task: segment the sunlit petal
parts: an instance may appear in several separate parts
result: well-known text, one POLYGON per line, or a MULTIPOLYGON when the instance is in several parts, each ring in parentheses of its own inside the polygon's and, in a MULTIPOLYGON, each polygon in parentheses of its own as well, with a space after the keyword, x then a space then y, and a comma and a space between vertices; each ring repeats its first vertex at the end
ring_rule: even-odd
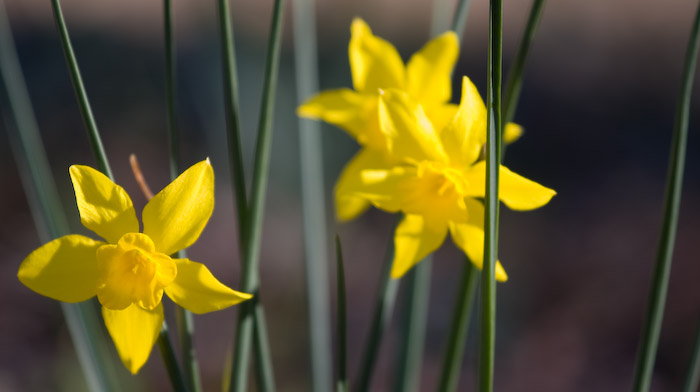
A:
POLYGON ((102 312, 106 327, 115 344, 120 357, 124 365, 132 374, 136 374, 148 359, 162 326, 164 318, 162 303, 152 310, 146 310, 136 305, 132 305, 123 310, 113 310, 103 307, 102 312))
POLYGON ((456 114, 453 119, 445 129, 440 134, 442 142, 451 162, 458 164, 465 167, 477 160, 486 137, 486 108, 476 88, 469 78, 465 76, 463 80, 461 101, 456 114))
POLYGON ((504 131, 503 142, 507 144, 510 144, 518 140, 522 136, 523 132, 523 127, 515 123, 510 122, 506 124, 504 131))
POLYGON ((365 198, 357 196, 357 193, 365 191, 362 170, 385 170, 389 168, 389 162, 385 154, 373 149, 363 148, 353 157, 343 170, 335 186, 335 197, 336 215, 339 221, 345 221, 353 219, 367 209, 370 204, 365 198))
POLYGON ((18 274, 19 280, 27 287, 40 294, 60 301, 73 303, 84 301, 95 296, 98 284, 98 269, 96 259, 96 250, 105 243, 79 235, 68 235, 54 240, 38 248, 22 261, 18 274))
POLYGON ((423 48, 412 56, 407 64, 407 90, 410 96, 427 106, 438 103, 444 103, 450 100, 452 92, 451 88, 452 84, 451 80, 452 70, 458 57, 459 47, 457 35, 451 31, 443 34, 427 43, 423 48))
POLYGON ((423 216, 417 215, 406 215, 399 224, 396 229, 394 241, 395 249, 394 259, 391 272, 392 278, 400 278, 417 263, 437 249, 442 244, 447 233, 447 225, 440 227, 432 227, 428 225, 423 216))
POLYGON ((214 175, 209 158, 192 166, 151 199, 143 211, 144 234, 148 235, 153 241, 158 252, 169 255, 187 247, 196 241, 211 216, 214 206, 214 175))
MULTIPOLYGON (((466 200, 469 217, 468 222, 460 223, 453 221, 449 222, 449 230, 454 243, 463 250, 469 259, 478 269, 482 269, 483 263, 484 239, 484 232, 483 228, 484 222, 484 208, 481 202, 471 199, 466 200)), ((497 281, 506 281, 508 277, 500 262, 497 262, 495 273, 497 281)))
POLYGON ((356 18, 353 22, 351 28, 351 38, 349 46, 349 56, 354 88, 360 92, 376 93, 378 89, 397 88, 403 88, 405 83, 405 71, 403 61, 394 46, 390 43, 373 35, 371 29, 363 20, 356 18))
POLYGON ((131 199, 123 188, 115 184, 106 176, 100 172, 90 167, 81 165, 72 165, 69 170, 75 193, 82 224, 111 243, 116 243, 123 234, 130 232, 139 232, 139 225, 131 199))
POLYGON ((388 90, 379 96, 379 117, 381 130, 387 137, 389 153, 397 159, 413 161, 430 160, 444 162, 447 158, 433 126, 431 122, 420 105, 413 101, 404 93, 398 90, 388 90))
MULTIPOLYGON (((505 205, 514 210, 530 210, 538 208, 548 203, 557 192, 519 175, 511 171, 501 164, 499 172, 499 198, 505 205)), ((485 173, 486 165, 483 160, 470 168, 464 177, 469 181, 468 196, 475 197, 484 197, 485 187, 485 173)))
POLYGON ((205 265, 185 259, 174 259, 177 266, 177 275, 174 281, 170 285, 165 288, 165 292, 174 302, 196 314, 200 314, 223 309, 249 299, 253 296, 250 294, 244 293, 233 290, 217 280, 205 265))
POLYGON ((319 119, 337 126, 348 132, 359 144, 379 149, 384 149, 386 145, 385 138, 379 128, 377 105, 377 94, 362 94, 346 88, 324 91, 311 98, 298 108, 297 112, 300 116, 315 119, 319 119))

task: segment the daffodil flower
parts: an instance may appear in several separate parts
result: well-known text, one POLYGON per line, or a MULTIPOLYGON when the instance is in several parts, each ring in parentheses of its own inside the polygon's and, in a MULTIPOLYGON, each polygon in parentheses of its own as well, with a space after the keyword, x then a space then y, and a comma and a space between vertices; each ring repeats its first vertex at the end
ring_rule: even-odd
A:
POLYGON ((22 283, 39 294, 64 302, 74 303, 84 301, 96 296, 101 304, 104 321, 125 366, 135 375, 147 360, 161 328, 164 318, 162 300, 163 292, 179 305, 197 314, 219 310, 251 298, 250 294, 234 291, 217 280, 204 264, 185 259, 174 259, 169 256, 193 244, 198 238, 210 217, 214 206, 214 174, 208 159, 192 166, 148 202, 143 211, 143 232, 141 232, 132 202, 126 191, 98 171, 87 166, 73 165, 69 170, 75 193, 82 224, 106 241, 102 241, 75 234, 60 237, 33 251, 20 265, 18 277, 22 283))
MULTIPOLYGON (((451 75, 459 53, 458 35, 449 31, 432 40, 412 56, 405 66, 398 52, 392 44, 373 34, 370 28, 363 20, 357 18, 352 22, 349 49, 349 58, 354 90, 346 88, 326 90, 311 98, 298 108, 298 115, 305 117, 324 120, 347 131, 363 148, 348 164, 337 181, 335 205, 337 218, 341 221, 353 219, 369 207, 369 203, 361 198, 353 197, 349 191, 360 180, 355 174, 359 166, 365 163, 369 155, 383 163, 391 163, 391 155, 387 153, 387 138, 379 127, 378 100, 380 90, 395 89, 401 91, 423 107, 426 115, 437 129, 441 129, 451 121, 457 109, 457 105, 449 103, 452 94, 451 75)), ((522 127, 509 123, 506 127, 505 141, 509 143, 517 139, 522 133, 522 127)))
MULTIPOLYGON (((403 212, 405 216, 395 231, 395 253, 391 275, 395 278, 401 277, 413 266, 440 246, 449 232, 453 240, 479 269, 483 264, 484 220, 484 208, 481 200, 485 191, 485 161, 477 161, 484 143, 486 120, 486 108, 476 88, 468 78, 464 77, 461 102, 452 120, 442 128, 436 127, 421 105, 412 100, 405 92, 395 89, 386 90, 379 96, 378 115, 382 132, 387 136, 387 153, 391 155, 392 164, 375 152, 365 149, 349 166, 350 176, 356 179, 345 191, 354 197, 365 199, 378 208, 391 212, 403 212)), ((530 210, 546 204, 555 195, 554 191, 518 175, 501 165, 499 171, 499 197, 504 204, 514 210, 530 210)), ((496 278, 500 281, 507 281, 507 275, 499 262, 496 267, 496 278)))

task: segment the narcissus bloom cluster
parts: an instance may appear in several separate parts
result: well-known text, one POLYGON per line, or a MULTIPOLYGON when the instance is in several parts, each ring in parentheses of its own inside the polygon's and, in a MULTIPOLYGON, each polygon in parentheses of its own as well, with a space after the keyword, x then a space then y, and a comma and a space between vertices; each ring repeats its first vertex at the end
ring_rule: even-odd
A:
MULTIPOLYGON (((363 21, 357 19, 352 23, 349 56, 355 90, 343 89, 324 91, 303 104, 298 111, 301 116, 321 119, 341 127, 357 140, 362 148, 346 166, 336 185, 335 192, 337 216, 342 220, 353 219, 371 205, 389 212, 401 212, 405 215, 395 231, 395 252, 392 270, 393 278, 400 278, 414 265, 441 245, 449 232, 453 240, 479 269, 483 262, 484 215, 485 163, 479 160, 486 138, 486 108, 476 88, 468 78, 463 79, 460 105, 451 104, 451 72, 458 54, 458 42, 455 33, 449 32, 434 39, 413 55, 405 67, 395 48, 389 43, 375 36, 363 21)), ((537 208, 547 203, 556 192, 520 176, 501 165, 499 197, 509 207, 516 210, 527 210, 537 208)), ((515 141, 522 131, 516 124, 507 124, 505 142, 515 141)), ((499 262, 496 272, 497 280, 505 281, 507 276, 499 262)))
POLYGON ((76 165, 69 167, 82 224, 106 241, 101 241, 80 235, 68 235, 54 240, 33 251, 20 265, 18 276, 21 282, 38 293, 60 301, 73 303, 84 301, 96 296, 101 304, 104 321, 124 364, 132 373, 136 373, 147 360, 162 326, 164 317, 161 300, 164 293, 179 305, 197 314, 219 310, 251 298, 250 294, 234 291, 217 280, 204 264, 185 259, 172 258, 171 255, 193 244, 198 238, 210 217, 214 206, 214 174, 208 159, 192 166, 149 201, 142 213, 143 229, 141 233, 131 199, 125 191, 100 172, 87 166, 76 165))

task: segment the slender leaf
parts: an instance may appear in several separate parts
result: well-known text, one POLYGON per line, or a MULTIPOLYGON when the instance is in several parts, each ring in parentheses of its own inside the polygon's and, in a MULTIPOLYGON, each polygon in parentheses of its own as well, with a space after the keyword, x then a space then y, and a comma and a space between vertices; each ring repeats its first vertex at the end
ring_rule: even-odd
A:
POLYGON ((688 366, 686 380, 684 385, 683 392, 696 392, 700 383, 700 323, 699 321, 696 330, 696 334, 688 366))
POLYGON ((457 35, 461 39, 464 33, 466 26, 466 22, 468 14, 470 4, 471 0, 458 0, 457 7, 453 18, 452 25, 452 29, 457 35))
MULTIPOLYGON (((323 392, 332 390, 331 319, 330 315, 328 270, 326 262, 328 256, 323 174, 322 146, 319 122, 299 117, 299 139, 302 207, 305 254, 306 299, 308 308, 312 379, 312 391, 323 392)), ((302 102, 318 91, 318 76, 314 0, 297 0, 293 2, 294 52, 298 102, 302 102)))
POLYGON ((464 349, 468 334, 470 319, 475 300, 475 296, 478 284, 479 275, 478 271, 468 259, 464 263, 463 271, 452 314, 452 321, 448 338, 446 343, 442 369, 438 390, 440 392, 453 392, 457 390, 464 349))
POLYGON ((82 79, 77 61, 72 46, 61 8, 59 0, 52 0, 52 4, 55 21, 58 29, 62 47, 69 69, 74 90, 76 94, 83 121, 88 134, 88 138, 96 160, 98 169, 111 179, 114 179, 112 173, 92 111, 87 94, 82 79))
POLYGON ((233 31, 230 14, 229 0, 219 0, 219 20, 221 39, 222 58, 223 62, 224 92, 225 108, 227 124, 227 135, 230 171, 235 196, 234 201, 237 211, 239 239, 242 247, 245 242, 244 237, 244 231, 246 227, 247 203, 247 197, 243 161, 241 149, 239 118, 238 93, 238 85, 233 31))
MULTIPOLYGON (((255 158, 250 207, 245 220, 246 225, 243 246, 244 255, 241 284, 241 290, 259 296, 259 257, 265 199, 269 166, 274 100, 278 73, 282 26, 283 4, 282 0, 275 0, 266 60, 263 93, 255 158)), ((256 309, 259 305, 259 297, 255 301, 245 301, 240 309, 236 331, 231 385, 231 391, 244 391, 247 387, 247 371, 250 359, 250 349, 252 337, 252 329, 257 326, 260 339, 267 339, 267 332, 261 329, 265 326, 260 319, 253 320, 262 313, 256 309)), ((265 385, 261 386, 262 391, 274 390, 274 379, 264 378, 265 385)), ((269 356, 269 351, 262 350, 264 345, 256 344, 256 355, 269 356)), ((260 364, 272 364, 269 359, 261 357, 260 364)), ((272 372, 266 369, 258 369, 264 373, 272 376, 272 372)))
MULTIPOLYGON (((180 136, 177 125, 176 104, 176 49, 174 37, 172 0, 164 0, 164 27, 165 49, 165 76, 167 119, 169 152, 169 165, 171 180, 177 178, 181 171, 179 162, 180 150, 180 136)), ((185 379, 190 390, 194 392, 198 392, 202 390, 198 361, 193 345, 194 329, 194 321, 192 313, 176 304, 176 320, 178 340, 181 353, 185 379)), ((178 258, 187 258, 186 251, 182 250, 174 256, 178 258)))
POLYGON ((495 353, 496 294, 495 271, 495 266, 497 258, 498 240, 499 199, 498 194, 501 135, 501 90, 502 56, 502 0, 491 0, 489 18, 489 39, 487 85, 487 116, 486 173, 485 208, 485 237, 483 271, 481 282, 482 291, 481 296, 482 303, 481 310, 480 369, 479 388, 480 392, 491 392, 493 388, 495 353))
POLYGON ((337 234, 335 238, 336 246, 337 274, 337 283, 338 319, 337 324, 338 338, 338 373, 337 392, 347 392, 349 389, 347 377, 347 313, 344 263, 342 253, 342 248, 340 239, 337 234))
POLYGON ((171 382, 173 390, 177 392, 187 392, 188 390, 182 373, 177 362, 172 345, 169 338, 167 325, 164 321, 157 340, 162 358, 171 382))
POLYGON ((381 274, 379 287, 376 298, 370 329, 363 351, 361 366, 357 379, 355 390, 359 392, 369 391, 372 377, 376 363, 383 335, 387 327, 391 320, 396 296, 400 281, 389 277, 393 258, 393 235, 389 241, 383 267, 381 274))
POLYGON ((687 47, 683 76, 678 100, 668 169, 663 219, 657 255, 649 295, 645 322, 642 333, 642 338, 638 351, 633 390, 636 392, 649 391, 662 323, 675 240, 680 206, 687 141, 690 102, 700 40, 700 5, 697 11, 687 47))

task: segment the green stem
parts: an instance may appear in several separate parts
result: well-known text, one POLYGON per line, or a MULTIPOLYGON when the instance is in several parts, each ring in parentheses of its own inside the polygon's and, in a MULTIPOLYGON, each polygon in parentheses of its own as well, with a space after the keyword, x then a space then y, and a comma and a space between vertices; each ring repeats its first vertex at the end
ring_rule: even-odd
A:
POLYGON ((493 388, 495 353, 496 295, 495 266, 497 258, 498 238, 499 199, 498 194, 501 135, 501 90, 502 56, 502 0, 490 0, 488 65, 487 80, 487 115, 486 174, 485 205, 485 236, 481 299, 482 300, 479 391, 484 392, 491 392, 493 388))
POLYGON ((103 146, 102 142, 91 108, 72 46, 60 5, 59 0, 52 0, 52 4, 55 21, 58 29, 62 47, 70 73, 72 82, 78 101, 83 121, 87 131, 90 144, 99 170, 113 180, 113 176, 103 146))
MULTIPOLYGON (((312 390, 316 392, 332 391, 331 317, 330 316, 328 269, 326 262, 328 252, 326 239, 326 223, 323 175, 322 148, 320 122, 299 118, 299 139, 302 207, 305 250, 305 270, 309 324, 309 335, 311 347, 312 390)), ((293 2, 295 58, 295 68, 298 102, 303 102, 318 91, 318 81, 316 35, 313 0, 298 0, 293 2)))
POLYGON ((164 321, 161 330, 159 334, 157 342, 161 353, 162 358, 171 382, 173 390, 177 392, 187 392, 188 390, 181 371, 178 365, 168 333, 167 325, 164 321))
POLYGON ((464 33, 467 18, 470 4, 471 0, 459 0, 457 6, 454 16, 452 24, 452 29, 457 35, 461 39, 464 33))
POLYGON ((229 0, 219 0, 219 18, 223 67, 225 109, 227 124, 227 135, 230 171, 235 197, 234 201, 237 212, 239 235, 241 246, 245 243, 244 231, 246 227, 247 203, 247 197, 243 161, 241 149, 239 118, 238 93, 238 86, 233 31, 230 16, 229 0))
POLYGON ((467 258, 464 265, 463 272, 452 315, 453 315, 451 326, 444 354, 442 370, 438 391, 441 392, 453 392, 457 390, 465 343, 467 339, 470 319, 474 303, 475 296, 478 285, 478 271, 467 258))
MULTIPOLYGON (((43 243, 69 233, 68 223, 62 208, 39 131, 36 119, 18 58, 4 4, 0 1, 0 71, 14 119, 14 127, 7 118, 6 123, 11 147, 20 168, 20 174, 40 238, 43 243)), ((100 324, 100 318, 92 302, 75 304, 61 303, 67 326, 89 389, 93 391, 115 391, 119 388, 100 324)))
MULTIPOLYGON (((176 50, 174 38, 172 0, 164 0, 164 27, 165 49, 166 98, 169 156, 169 165, 171 180, 176 179, 181 170, 179 165, 180 147, 180 136, 177 125, 176 104, 176 50)), ((202 390, 198 362, 193 345, 194 325, 193 315, 188 310, 176 305, 176 320, 178 339, 186 381, 191 391, 198 392, 202 390)), ((176 258, 187 258, 186 252, 182 250, 175 255, 176 258)))
MULTIPOLYGON (((262 103, 261 108, 255 159, 250 207, 245 222, 244 261, 242 270, 241 291, 259 295, 259 264, 260 244, 268 173, 272 131, 273 110, 278 73, 282 26, 283 4, 282 0, 275 0, 266 60, 262 103)), ((232 391, 244 391, 247 387, 247 371, 250 360, 250 351, 252 332, 254 326, 254 318, 259 301, 246 301, 240 309, 235 337, 235 348, 230 387, 232 391)), ((267 339, 267 332, 260 329, 260 339, 267 339)), ((269 356, 269 352, 261 351, 255 355, 269 356)), ((265 374, 273 374, 267 369, 258 369, 265 374)), ((272 362, 268 359, 260 362, 268 365, 272 362)), ((255 323, 259 329, 265 324, 255 323)), ((267 380, 269 385, 274 385, 273 380, 267 380)), ((263 349, 263 344, 255 346, 263 349)))
POLYGON ((683 392, 696 392, 700 383, 700 322, 698 322, 694 341, 688 366, 686 380, 684 385, 683 392))
MULTIPOLYGON (((524 68, 534 37, 540 19, 544 8, 545 0, 534 0, 533 4, 530 11, 529 17, 514 59, 507 76, 503 94, 503 112, 502 133, 505 132, 505 125, 513 120, 519 100, 522 87, 524 68)), ((503 160, 507 144, 502 145, 501 159, 503 160)))
POLYGON ((335 238, 336 246, 337 272, 337 284, 338 316, 337 326, 338 336, 338 373, 337 392, 346 392, 349 390, 347 376, 347 314, 344 263, 342 253, 342 248, 340 239, 337 234, 335 238))
POLYGON ((267 326, 264 308, 258 295, 257 301, 254 306, 254 324, 253 333, 255 357, 255 373, 258 389, 261 391, 275 391, 273 367, 270 355, 270 351, 269 342, 267 338, 267 326))
POLYGON ((409 272, 407 290, 408 299, 407 304, 407 310, 403 324, 404 331, 399 359, 396 391, 409 392, 415 391, 419 388, 422 364, 429 300, 432 263, 430 255, 417 264, 413 270, 409 272))
POLYGON ((636 365, 633 390, 636 392, 649 391, 659 337, 661 329, 675 240, 681 197, 683 175, 685 162, 691 94, 700 40, 700 5, 695 18, 687 49, 682 82, 678 100, 667 178, 663 220, 658 249, 647 307, 646 318, 642 334, 636 365))
POLYGON ((363 351, 361 366, 357 379, 356 386, 356 391, 360 392, 369 391, 371 380, 378 355, 381 341, 385 330, 390 322, 399 285, 399 280, 390 278, 390 273, 393 257, 393 235, 390 239, 385 257, 383 269, 380 278, 380 283, 375 302, 375 306, 368 336, 363 351))

